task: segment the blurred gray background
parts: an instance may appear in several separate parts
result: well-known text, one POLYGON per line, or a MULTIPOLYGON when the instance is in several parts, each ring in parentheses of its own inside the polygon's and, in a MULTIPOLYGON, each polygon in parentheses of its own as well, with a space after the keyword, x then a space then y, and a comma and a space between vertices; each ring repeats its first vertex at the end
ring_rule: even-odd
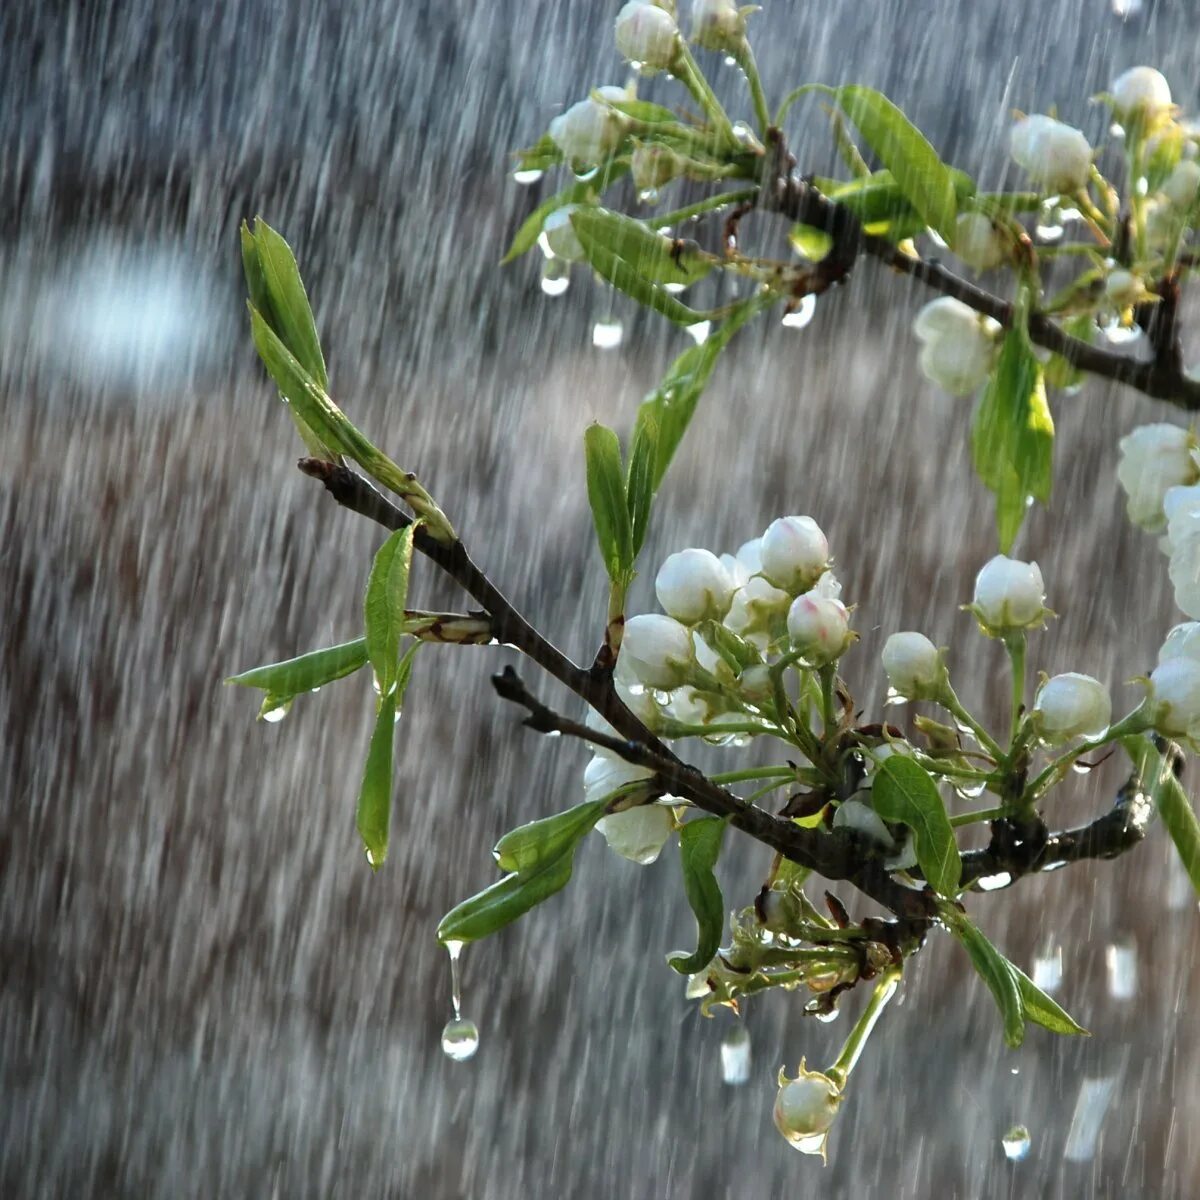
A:
MULTIPOLYGON (((588 841, 568 892, 464 957, 464 1010, 482 1030, 477 1057, 455 1065, 438 1048, 450 1007, 448 964, 433 935, 442 912, 495 877, 489 847, 512 825, 578 802, 584 749, 523 732, 486 682, 508 652, 443 648, 423 653, 400 730, 392 859, 373 877, 354 834, 353 802, 373 709, 361 677, 302 701, 280 725, 255 723, 255 699, 220 683, 231 672, 355 635, 375 529, 339 510, 293 468, 301 447, 252 353, 244 319, 235 225, 261 212, 296 246, 324 336, 333 390, 358 422, 433 489, 484 567, 572 654, 589 654, 602 628, 606 594, 583 500, 580 435, 593 417, 628 431, 637 402, 687 339, 576 273, 565 296, 543 295, 534 259, 496 268, 512 229, 550 187, 512 182, 510 150, 535 140, 562 106, 627 74, 611 45, 612 4, 129 0, 6 0, 0 15, 0 1187, 3 1196, 853 1197, 1190 1197, 1200 1192, 1197 910, 1160 831, 1125 861, 1081 866, 969 904, 984 928, 1021 965, 1064 974, 1056 995, 1096 1036, 1072 1043, 1035 1031, 1020 1052, 1004 1051, 992 1002, 946 937, 933 935, 855 1074, 825 1168, 786 1147, 769 1119, 778 1066, 830 1061, 863 999, 828 1026, 801 1017, 802 997, 767 996, 747 1009, 754 1064, 745 1087, 723 1083, 718 1050, 730 1020, 701 1021, 663 957, 694 936, 673 857, 641 870, 588 841), (1008 1162, 1000 1138, 1017 1121, 1032 1132, 1025 1160, 1008 1162), (595 321, 623 322, 619 348, 592 346, 595 321)), ((878 651, 888 631, 917 627, 948 646, 961 693, 995 717, 1007 690, 999 654, 957 609, 994 545, 990 504, 968 467, 969 402, 947 398, 918 376, 909 324, 922 292, 865 262, 804 329, 753 328, 722 363, 661 499, 634 606, 649 607, 655 563, 684 544, 731 551, 781 513, 812 513, 828 532, 862 640, 844 666, 860 704, 880 713, 878 651)), ((1101 139, 1105 114, 1086 100, 1130 64, 1159 65, 1189 113, 1199 101, 1194 6, 1148 0, 991 4, 768 0, 752 26, 772 102, 799 81, 860 82, 887 90, 953 160, 991 185, 1003 181, 1010 109, 1049 109, 1101 139)), ((1059 432, 1053 505, 1030 520, 1016 551, 1040 562, 1059 620, 1036 641, 1032 666, 1098 674, 1124 705, 1176 614, 1154 540, 1127 526, 1115 481, 1116 440, 1137 423, 1183 416, 1138 395, 1094 384, 1054 403, 1059 432)), ((750 902, 768 862, 765 850, 731 840, 720 870, 730 908, 750 902)), ((787 129, 803 170, 831 165, 827 122, 810 102, 794 108, 787 129)), ((1074 782, 1053 818, 1077 819, 1106 807, 1122 774, 1116 761, 1074 782)), ((737 72, 706 56, 723 97, 749 116, 737 72)), ((447 586, 419 567, 416 600, 459 607, 447 586)), ((661 78, 641 94, 680 100, 661 78)))

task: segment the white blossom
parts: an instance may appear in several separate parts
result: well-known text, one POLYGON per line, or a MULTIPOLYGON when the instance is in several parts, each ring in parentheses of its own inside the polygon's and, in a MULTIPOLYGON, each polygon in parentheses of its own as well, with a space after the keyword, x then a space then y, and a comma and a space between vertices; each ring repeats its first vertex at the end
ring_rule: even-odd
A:
POLYGON ((1119 444, 1120 457, 1117 468, 1118 482, 1127 495, 1127 513, 1132 522, 1152 533, 1163 533, 1168 525, 1163 503, 1169 488, 1195 483, 1200 474, 1194 455, 1196 442, 1189 430, 1165 422, 1140 426, 1122 439, 1119 444))
POLYGON ((1200 194, 1200 163, 1186 158, 1178 163, 1162 185, 1161 190, 1173 206, 1181 210, 1190 209, 1200 194))
POLYGON ((914 320, 913 331, 924 344, 919 359, 922 371, 930 380, 953 395, 966 395, 978 388, 987 378, 996 357, 1000 327, 995 321, 981 316, 953 297, 942 297, 925 305, 914 320))
POLYGON ((1036 183, 1055 193, 1072 193, 1086 186, 1090 171, 1092 150, 1086 138, 1081 131, 1045 115, 1035 114, 1020 119, 1012 129, 1010 146, 1013 160, 1026 171, 1036 183))
POLYGON ((774 586, 761 576, 755 575, 734 594, 730 610, 724 621, 726 627, 744 637, 765 632, 776 617, 781 617, 787 610, 791 602, 789 594, 774 586))
MULTIPOLYGON (((553 119, 549 126, 549 135, 568 160, 589 165, 597 164, 610 156, 620 143, 626 127, 626 120, 623 115, 589 96, 553 119)), ((595 90, 602 98, 612 101, 623 101, 630 98, 624 89, 613 86, 604 86, 595 90)))
POLYGON ((890 851, 895 846, 894 840, 884 821, 874 809, 862 801, 855 799, 850 799, 841 803, 834 814, 832 826, 836 829, 847 829, 862 835, 890 851))
POLYGON ((1038 689, 1034 705, 1036 727, 1045 741, 1051 745, 1061 744, 1076 737, 1096 738, 1106 730, 1111 721, 1112 707, 1109 691, 1100 681, 1088 675, 1072 672, 1053 676, 1038 689))
POLYGON ((587 765, 584 772, 585 801, 592 802, 604 799, 621 787, 652 777, 653 773, 650 769, 630 763, 610 753, 601 750, 594 755, 587 765))
POLYGON ((978 271, 990 270, 1003 262, 1010 256, 1010 243, 986 215, 980 212, 966 212, 958 216, 951 247, 956 255, 969 266, 978 271))
POLYGON ((1115 114, 1120 118, 1127 120, 1139 117, 1152 118, 1169 109, 1173 103, 1168 82, 1161 72, 1151 67, 1139 66, 1126 70, 1112 84, 1110 90, 1115 114))
POLYGON ((823 532, 810 516, 788 516, 775 519, 763 535, 760 550, 763 575, 774 585, 794 596, 810 589, 827 569, 829 556, 828 542, 823 532))
POLYGON ((687 628, 671 617, 658 614, 640 614, 629 619, 625 626, 620 654, 641 683, 648 687, 669 690, 683 683, 694 661, 695 653, 691 633, 687 628))
POLYGON ((728 613, 735 588, 734 580, 718 558, 707 549, 689 548, 670 555, 660 567, 655 583, 657 597, 664 610, 680 622, 691 624, 710 618, 721 619, 728 613))
POLYGON ((1169 659, 1157 667, 1150 676, 1151 691, 1150 700, 1155 728, 1166 737, 1183 737, 1194 739, 1200 736, 1200 662, 1183 656, 1169 659))
POLYGON ((1158 662, 1161 664, 1171 659, 1183 657, 1200 662, 1200 621, 1190 621, 1176 625, 1170 630, 1159 651, 1158 662))
POLYGON ((542 229, 546 245, 555 257, 570 262, 582 261, 585 257, 585 252, 571 222, 570 217, 578 205, 568 205, 554 211, 545 218, 542 229))
POLYGON ((676 56, 678 44, 678 31, 674 17, 662 8, 641 0, 631 0, 617 14, 614 29, 616 48, 628 61, 656 69, 668 69, 676 56))
POLYGON ((655 861, 675 828, 675 819, 670 806, 652 803, 638 806, 605 816, 598 821, 595 828, 606 840, 610 848, 623 857, 641 865, 649 865, 655 861))
POLYGON ((931 640, 919 632, 905 631, 889 635, 882 652, 882 663, 890 684, 897 694, 909 699, 932 698, 944 682, 946 675, 940 652, 931 640))
POLYGON ((992 635, 1041 625, 1046 614, 1044 584, 1038 564, 1015 560, 1003 555, 997 555, 980 570, 975 581, 974 605, 978 617, 992 635))

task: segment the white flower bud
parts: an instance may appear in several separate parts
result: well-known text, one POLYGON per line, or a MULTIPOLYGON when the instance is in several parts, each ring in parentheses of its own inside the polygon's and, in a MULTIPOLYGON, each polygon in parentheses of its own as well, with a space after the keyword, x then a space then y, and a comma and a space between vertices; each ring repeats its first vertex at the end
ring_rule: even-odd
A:
POLYGON ((1010 255, 1009 241, 1000 233, 987 216, 979 212, 968 212, 958 215, 952 245, 953 252, 967 265, 977 271, 989 270, 1004 262, 1010 255))
POLYGON ((882 663, 891 686, 899 695, 909 699, 934 698, 942 689, 946 680, 946 672, 940 652, 931 640, 919 632, 907 631, 892 634, 887 640, 882 652, 882 663))
POLYGON ((734 555, 727 553, 720 555, 720 562, 727 572, 734 585, 735 590, 744 586, 749 580, 752 573, 742 561, 734 555))
POLYGON ((707 549, 689 548, 670 555, 660 567, 655 583, 657 597, 664 610, 678 621, 691 624, 710 618, 721 619, 728 613, 735 589, 734 582, 720 560, 707 549))
POLYGON ((1110 89, 1115 114, 1120 118, 1128 120, 1138 117, 1153 118, 1171 107, 1172 99, 1169 85, 1162 73, 1151 67, 1141 66, 1128 69, 1113 82, 1110 89))
POLYGON ((1200 662, 1188 657, 1175 657, 1159 665, 1150 676, 1151 690, 1150 700, 1156 730, 1165 736, 1194 739, 1200 735, 1200 662))
POLYGON ((1134 273, 1119 267, 1111 272, 1105 282, 1105 296, 1117 309, 1124 309, 1135 303, 1143 293, 1140 284, 1134 273))
POLYGON ((1073 193, 1086 185, 1091 167, 1091 147, 1081 131, 1047 116, 1035 114, 1023 118, 1016 123, 1011 133, 1011 153, 1014 161, 1026 171, 1036 183, 1055 193, 1073 193))
POLYGON ((744 542, 735 555, 737 560, 743 564, 750 575, 754 575, 762 572, 762 560, 761 556, 762 536, 744 542))
POLYGON ((673 16, 661 8, 640 0, 631 0, 620 11, 616 18, 614 30, 617 50, 630 62, 654 69, 668 69, 676 56, 678 42, 678 30, 673 16))
MULTIPOLYGON (((567 160, 589 165, 597 164, 608 158, 621 142, 627 122, 621 114, 589 97, 575 104, 551 121, 548 133, 567 160)), ((596 89, 599 95, 611 101, 623 101, 630 98, 625 90, 614 86, 606 86, 596 89)))
POLYGON ((966 337, 974 333, 979 320, 978 314, 963 302, 951 297, 940 297, 925 304, 914 319, 913 332, 918 339, 925 343, 949 336, 966 337))
POLYGON ((826 570, 812 587, 810 594, 814 596, 831 599, 840 599, 842 591, 842 586, 840 582, 831 570, 826 570))
POLYGON ((773 586, 761 576, 752 576, 744 586, 735 592, 730 610, 724 622, 727 628, 744 637, 767 631, 775 618, 784 616, 791 602, 791 597, 785 592, 773 586))
POLYGON ((1158 658, 1159 665, 1174 658, 1188 658, 1200 662, 1200 622, 1191 621, 1177 625, 1171 629, 1159 651, 1158 658))
POLYGON ((797 1077, 790 1081, 782 1069, 779 1076, 779 1090, 774 1107, 774 1120, 779 1131, 788 1143, 802 1153, 820 1155, 824 1161, 827 1137, 842 1099, 841 1090, 831 1078, 818 1072, 809 1072, 802 1059, 797 1077))
POLYGON ((1182 485, 1176 484, 1167 488, 1162 500, 1162 509, 1166 524, 1166 551, 1171 554, 1175 547, 1200 531, 1200 485, 1182 485))
POLYGON ((542 231, 547 246, 555 257, 568 262, 582 261, 586 256, 582 245, 571 223, 570 216, 579 206, 568 205, 549 214, 543 222, 542 231))
POLYGON ((1189 511, 1177 513, 1172 519, 1169 530, 1170 548, 1169 573, 1174 589, 1176 605, 1189 617, 1200 618, 1200 513, 1189 511))
POLYGON ((828 541, 817 523, 810 516, 789 516, 775 519, 763 535, 760 548, 763 575, 774 585, 794 596, 809 590, 827 569, 829 554, 828 541))
POLYGON ((744 699, 755 705, 770 700, 774 693, 769 667, 765 664, 747 666, 739 675, 737 683, 738 691, 744 699))
POLYGON ((1038 731, 1048 744, 1058 745, 1077 737, 1094 738, 1100 736, 1110 724, 1112 713, 1111 699, 1108 690, 1101 682, 1090 676, 1073 672, 1054 676, 1039 688, 1034 705, 1034 712, 1038 731))
POLYGON ((736 48, 745 35, 746 20, 744 14, 733 0, 692 0, 692 41, 703 48, 720 51, 728 51, 736 48))
POLYGON ((1169 488, 1196 483, 1200 475, 1194 456, 1195 442, 1189 430, 1170 424, 1161 423, 1140 426, 1122 439, 1119 444, 1120 458, 1117 468, 1118 481, 1128 497, 1127 512, 1132 522, 1152 533, 1163 533, 1168 526, 1163 504, 1169 488))
POLYGON ((922 371, 929 379, 952 395, 964 395, 973 391, 985 381, 993 365, 998 347, 999 325, 989 318, 982 317, 960 301, 950 297, 942 297, 925 305, 914 320, 914 333, 924 344, 919 360, 922 371))
POLYGON ((855 639, 849 629, 849 615, 845 606, 837 600, 801 594, 792 604, 788 612, 787 627, 794 646, 812 666, 828 665, 843 655, 855 639))
POLYGON ((606 840, 610 848, 623 857, 641 865, 649 865, 655 861, 675 828, 675 819, 670 806, 650 803, 607 815, 598 821, 595 828, 606 840))
POLYGON ((669 690, 683 683, 694 661, 694 647, 690 631, 672 617, 655 614, 640 614, 629 619, 624 628, 620 657, 626 661, 638 679, 648 687, 669 690))
POLYGON ((975 581, 974 604, 978 618, 991 635, 1039 626, 1043 623, 1046 612, 1044 605, 1045 591, 1041 573, 1037 563, 1026 563, 998 554, 980 570, 975 581))
POLYGON ((619 788, 651 777, 653 773, 650 769, 633 764, 601 749, 592 757, 584 771, 585 801, 591 802, 605 799, 619 788))
POLYGON ((848 829, 865 837, 889 850, 894 848, 894 840, 885 823, 878 813, 867 804, 859 800, 849 799, 839 805, 833 817, 833 828, 838 829, 848 829))
POLYGON ((1200 164, 1193 160, 1187 159, 1179 162, 1163 184, 1161 190, 1173 206, 1181 210, 1190 209, 1200 193, 1200 164))
POLYGON ((690 725, 708 725, 723 711, 717 694, 704 692, 690 686, 683 686, 673 691, 669 705, 670 715, 679 722, 690 725))

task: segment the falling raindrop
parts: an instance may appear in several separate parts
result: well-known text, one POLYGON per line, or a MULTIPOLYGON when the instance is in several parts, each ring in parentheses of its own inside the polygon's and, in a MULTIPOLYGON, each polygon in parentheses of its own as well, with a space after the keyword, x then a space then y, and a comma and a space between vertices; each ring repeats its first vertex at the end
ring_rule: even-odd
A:
POLYGON ((1130 944, 1110 944, 1106 950, 1106 961, 1109 994, 1115 999, 1125 1001, 1135 999, 1138 988, 1138 968, 1136 948, 1130 944))
POLYGON ((454 1018, 445 1025, 441 1038, 442 1051, 453 1060, 459 1062, 468 1060, 477 1052, 479 1041, 479 1034, 475 1023, 468 1019, 454 1018))
POLYGON ((542 169, 532 169, 520 170, 513 171, 512 178, 515 183, 525 186, 531 185, 537 182, 543 177, 544 173, 542 169))
POLYGON ((1085 1162, 1093 1158, 1101 1129, 1117 1081, 1115 1076, 1098 1078, 1085 1078, 1081 1085, 1064 1149, 1064 1156, 1068 1161, 1085 1162))
POLYGON ((1012 883, 1012 875, 1007 872, 999 872, 999 873, 977 879, 977 885, 980 890, 985 891, 999 890, 1008 886, 1012 883))
POLYGON ((1141 13, 1144 0, 1111 0, 1112 13, 1123 20, 1141 13))
POLYGON ((570 281, 569 270, 569 264, 555 258, 547 260, 543 265, 540 287, 546 295, 554 297, 562 295, 568 289, 570 281))
POLYGON ((796 329, 803 328, 810 323, 815 313, 816 299, 814 295, 809 294, 803 297, 798 307, 794 310, 784 315, 781 322, 783 326, 796 329))
POLYGON ((726 1032, 722 1040, 720 1049, 722 1076, 724 1083, 731 1085, 742 1085, 749 1080, 751 1065, 751 1038, 744 1024, 739 1021, 731 1026, 726 1032))
POLYGON ((1061 212, 1053 202, 1048 202, 1039 210, 1035 230, 1037 238, 1044 242, 1055 242, 1063 236, 1064 231, 1061 212))
POLYGON ((261 713, 261 719, 268 723, 276 723, 280 722, 285 718, 289 711, 291 706, 290 700, 271 708, 261 713))
POLYGON ((711 321, 707 320, 695 323, 686 327, 686 331, 693 339, 697 345, 701 345, 707 340, 711 327, 711 321))
POLYGON ((1023 1125, 1014 1125, 1003 1135, 1001 1142, 1006 1158, 1010 1161, 1017 1162, 1026 1158, 1030 1150, 1031 1138, 1028 1129, 1023 1125))
POLYGON ((598 321, 594 324, 592 334, 592 346, 602 349, 611 349, 620 346, 623 336, 623 327, 621 321, 611 320, 598 321))
POLYGON ((1032 977, 1034 984, 1044 992, 1051 994, 1057 991, 1061 985, 1063 972, 1062 946, 1053 946, 1034 958, 1032 969, 1032 977))
POLYGON ((659 200, 659 192, 657 188, 646 188, 638 192, 637 198, 640 203, 645 205, 652 206, 657 204, 659 200))

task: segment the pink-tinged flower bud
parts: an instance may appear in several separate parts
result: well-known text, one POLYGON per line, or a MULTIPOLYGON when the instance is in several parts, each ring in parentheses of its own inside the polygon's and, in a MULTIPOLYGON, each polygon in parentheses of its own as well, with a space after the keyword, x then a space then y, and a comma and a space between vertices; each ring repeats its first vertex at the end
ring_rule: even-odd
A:
POLYGON ((1060 745, 1077 737, 1094 738, 1100 736, 1110 725, 1112 713, 1111 699, 1107 688, 1093 677, 1078 673, 1065 673, 1053 677, 1039 688, 1034 705, 1034 718, 1039 735, 1050 745, 1060 745))
POLYGON ((760 549, 763 575, 774 585, 794 596, 809 590, 828 568, 829 549, 826 537, 815 521, 809 516, 789 516, 779 518, 772 523, 762 537, 760 549))
POLYGON ((711 618, 721 619, 729 612, 735 588, 733 580, 720 560, 707 549, 689 548, 670 555, 660 567, 655 583, 657 598, 666 612, 680 622, 691 624, 711 618))
POLYGON ((625 626, 620 654, 621 660, 626 662, 641 683, 648 687, 669 690, 683 684, 695 660, 695 651, 690 631, 672 617, 655 614, 640 614, 629 619, 625 626))
POLYGON ((853 642, 854 637, 849 628, 849 615, 845 606, 837 600, 801 594, 793 603, 788 611, 787 626, 794 647, 811 666, 823 666, 834 662, 843 655, 853 642))

